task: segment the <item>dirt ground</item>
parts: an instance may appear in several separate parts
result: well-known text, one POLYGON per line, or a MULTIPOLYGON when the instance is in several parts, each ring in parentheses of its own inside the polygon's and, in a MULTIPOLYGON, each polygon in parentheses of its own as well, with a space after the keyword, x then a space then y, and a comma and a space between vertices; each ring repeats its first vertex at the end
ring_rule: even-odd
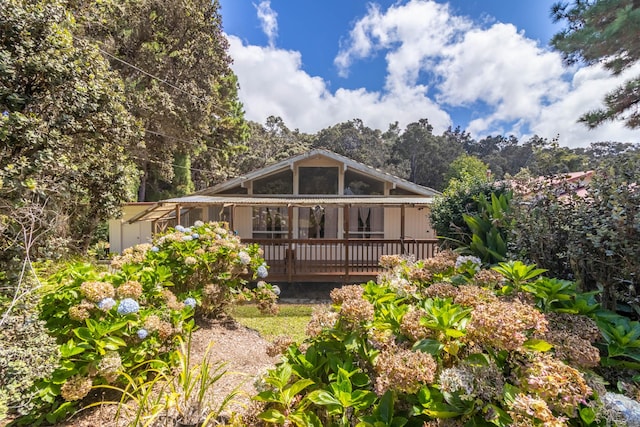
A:
MULTIPOLYGON (((213 386, 213 400, 217 402, 238 387, 240 392, 224 412, 228 414, 234 413, 243 415, 250 412, 251 396, 257 393, 254 384, 256 379, 268 369, 272 367, 280 360, 280 356, 271 357, 267 355, 266 349, 270 342, 265 340, 255 331, 247 328, 230 319, 223 321, 202 322, 192 336, 191 355, 193 363, 201 361, 210 342, 214 343, 209 355, 211 367, 220 362, 225 363, 226 374, 213 386)), ((126 420, 115 421, 116 407, 112 406, 101 406, 82 411, 67 422, 59 424, 60 427, 119 427, 127 424, 126 420)))

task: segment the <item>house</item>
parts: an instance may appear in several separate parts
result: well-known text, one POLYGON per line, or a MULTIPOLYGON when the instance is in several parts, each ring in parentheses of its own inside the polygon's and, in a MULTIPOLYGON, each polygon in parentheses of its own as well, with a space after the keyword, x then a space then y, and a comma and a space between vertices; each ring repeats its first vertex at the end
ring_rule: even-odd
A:
POLYGON ((187 196, 165 200, 155 203, 126 220, 127 225, 147 221, 155 232, 179 224, 188 226, 197 221, 225 221, 241 238, 244 243, 258 243, 264 251, 264 257, 270 268, 269 280, 273 282, 305 282, 312 281, 354 283, 375 278, 380 270, 378 262, 382 255, 402 254, 420 259, 433 256, 437 247, 437 240, 429 222, 429 208, 437 191, 410 182, 326 150, 315 149, 187 196))

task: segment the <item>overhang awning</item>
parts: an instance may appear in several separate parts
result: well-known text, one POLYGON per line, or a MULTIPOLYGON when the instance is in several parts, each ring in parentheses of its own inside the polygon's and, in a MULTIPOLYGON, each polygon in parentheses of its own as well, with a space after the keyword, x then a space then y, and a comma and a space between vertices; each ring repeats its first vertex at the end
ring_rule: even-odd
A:
POLYGON ((289 206, 298 207, 329 206, 339 207, 346 206, 375 206, 392 207, 396 206, 425 207, 431 205, 433 201, 433 197, 415 196, 358 196, 338 197, 334 196, 298 197, 268 197, 246 196, 216 196, 193 195, 178 198, 163 200, 131 218, 128 222, 132 223, 138 221, 155 221, 176 212, 176 209, 186 209, 216 205, 229 206, 289 206))

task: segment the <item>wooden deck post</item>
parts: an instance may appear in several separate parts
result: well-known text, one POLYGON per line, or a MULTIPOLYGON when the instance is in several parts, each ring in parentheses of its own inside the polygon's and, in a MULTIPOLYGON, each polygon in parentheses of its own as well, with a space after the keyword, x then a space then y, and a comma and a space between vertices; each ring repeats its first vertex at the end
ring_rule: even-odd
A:
POLYGON ((405 252, 404 242, 405 238, 405 230, 406 232, 405 225, 406 219, 405 206, 403 203, 401 206, 401 228, 400 232, 401 244, 401 252, 404 256, 405 252))
POLYGON ((345 263, 345 282, 349 281, 348 280, 349 274, 349 234, 350 226, 349 222, 350 214, 349 205, 345 204, 343 209, 344 215, 344 226, 345 248, 345 257, 344 255, 345 263))
POLYGON ((292 205, 288 205, 288 241, 287 248, 288 246, 286 264, 286 269, 288 277, 288 282, 291 283, 292 279, 293 270, 294 256, 293 250, 295 250, 292 242, 293 238, 293 217, 294 209, 292 205))

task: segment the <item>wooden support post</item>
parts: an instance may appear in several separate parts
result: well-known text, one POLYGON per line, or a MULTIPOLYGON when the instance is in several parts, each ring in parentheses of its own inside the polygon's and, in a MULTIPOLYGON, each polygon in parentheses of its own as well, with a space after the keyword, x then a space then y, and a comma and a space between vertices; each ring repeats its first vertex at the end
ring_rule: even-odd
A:
POLYGON ((344 215, 344 225, 345 247, 345 253, 344 257, 345 265, 344 264, 345 270, 345 277, 344 281, 348 283, 349 273, 349 231, 350 227, 349 220, 350 216, 349 205, 345 205, 343 209, 344 215))
POLYGON ((401 206, 401 228, 400 232, 401 244, 401 252, 404 256, 405 252, 404 242, 405 238, 405 231, 406 233, 405 225, 406 219, 405 206, 403 203, 401 206))
POLYGON ((286 265, 288 277, 288 282, 291 283, 292 281, 293 268, 295 260, 294 253, 295 248, 292 243, 293 237, 293 217, 294 209, 292 205, 288 205, 288 245, 286 265))

